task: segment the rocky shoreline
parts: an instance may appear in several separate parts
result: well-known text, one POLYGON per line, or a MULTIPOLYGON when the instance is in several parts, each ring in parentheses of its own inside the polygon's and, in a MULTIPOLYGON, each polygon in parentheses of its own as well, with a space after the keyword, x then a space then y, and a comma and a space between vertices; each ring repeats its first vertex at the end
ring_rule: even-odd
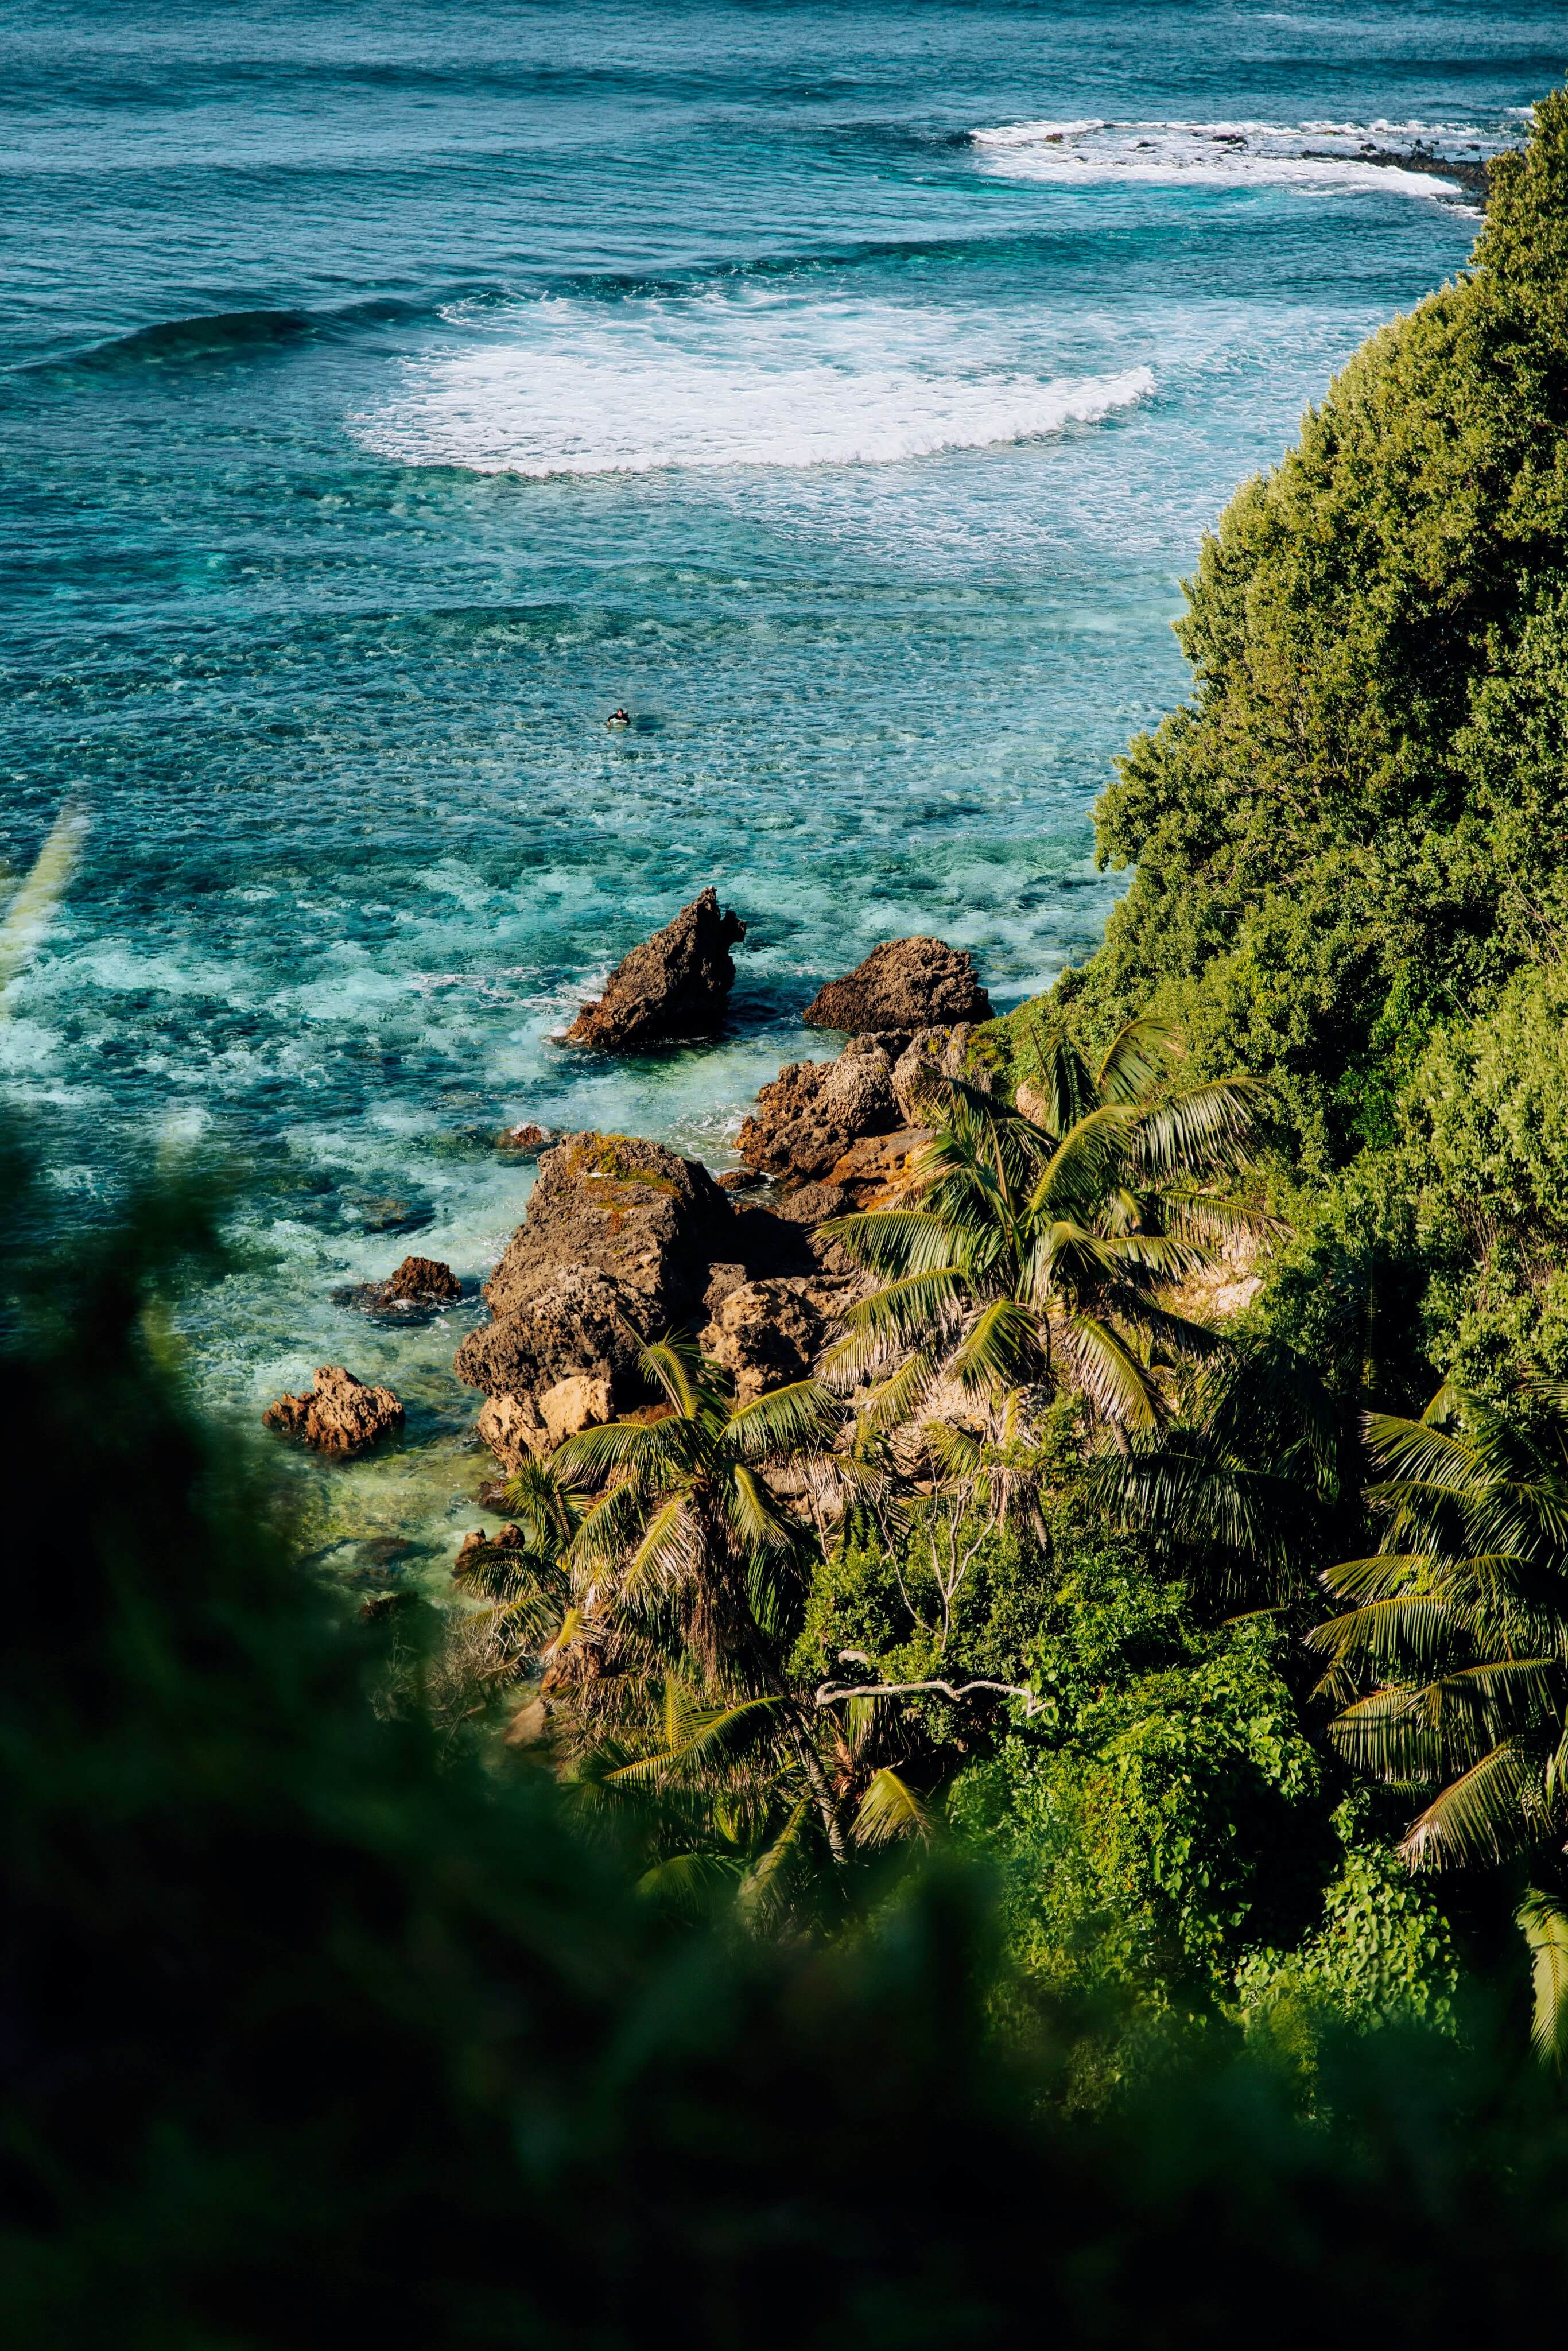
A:
MULTIPOLYGON (((975 1029, 993 1009, 968 956, 932 938, 883 942, 853 971, 821 989, 803 1015, 810 1026, 838 1028, 845 1041, 832 1059, 787 1063, 760 1091, 737 1138, 742 1166, 721 1178, 654 1139, 588 1131, 556 1137, 531 1123, 503 1131, 497 1146, 538 1159, 526 1213, 480 1290, 489 1319, 465 1336, 453 1362, 457 1378, 482 1396, 474 1429, 507 1475, 584 1428, 622 1416, 644 1403, 639 1347, 676 1329, 695 1331, 705 1353, 728 1373, 742 1401, 813 1372, 867 1281, 821 1228, 832 1217, 907 1197, 918 1153, 930 1138, 947 1081, 968 1070, 975 1029)), ((640 1050, 652 1042, 718 1033, 735 970, 727 951, 745 927, 709 888, 616 967, 600 999, 584 1007, 562 1042, 595 1052, 640 1050)), ((367 1386, 341 1364, 321 1367, 312 1392, 279 1398, 263 1415, 267 1426, 330 1458, 352 1458, 402 1426, 403 1406, 390 1389, 367 1386)), ((380 1321, 430 1315, 474 1291, 439 1259, 408 1257, 388 1279, 338 1294, 380 1321)))

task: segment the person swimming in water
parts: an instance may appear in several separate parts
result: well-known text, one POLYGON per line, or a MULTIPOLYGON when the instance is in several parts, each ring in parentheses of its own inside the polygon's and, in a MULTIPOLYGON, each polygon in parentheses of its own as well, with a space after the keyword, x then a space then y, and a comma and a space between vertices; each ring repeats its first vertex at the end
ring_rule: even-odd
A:
POLYGON ((607 726, 612 728, 630 726, 630 714, 622 706, 612 713, 606 722, 607 726))

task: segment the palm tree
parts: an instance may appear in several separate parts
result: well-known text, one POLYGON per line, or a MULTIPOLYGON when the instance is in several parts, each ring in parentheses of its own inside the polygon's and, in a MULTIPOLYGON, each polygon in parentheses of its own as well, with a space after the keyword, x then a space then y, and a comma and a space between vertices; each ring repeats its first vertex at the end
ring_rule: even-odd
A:
POLYGON ((1123 1029, 1095 1070, 1064 1034, 1035 1040, 1037 1088, 1019 1087, 1019 1104, 1006 1105, 958 1081, 949 1081, 947 1121, 922 1155, 918 1202, 846 1217, 823 1229, 885 1284, 846 1313, 847 1333, 824 1367, 841 1383, 876 1382, 862 1416, 874 1428, 911 1417, 940 1380, 991 1398, 1069 1378, 1117 1433, 1155 1431, 1163 1412, 1153 1368, 1158 1357, 1198 1357, 1212 1345, 1212 1333, 1161 1303, 1161 1291, 1211 1261, 1212 1244, 1264 1223, 1254 1211, 1212 1189, 1246 1163, 1260 1089, 1237 1077, 1164 1091, 1166 1059, 1178 1050, 1167 1026, 1145 1017, 1123 1029))
POLYGON ((643 1371, 661 1401, 653 1409, 568 1440, 548 1462, 528 1464, 505 1490, 516 1531, 468 1558, 466 1581, 487 1591, 491 1607, 470 1620, 487 1656, 539 1677, 541 1698, 516 1719, 531 1737, 553 1716, 558 1752, 586 1793, 653 1795, 647 1890, 681 1907, 704 1907, 729 1896, 755 1924, 821 1898, 809 1867, 819 1835, 834 1861, 897 1835, 927 1834, 925 1807, 883 1753, 894 1729, 883 1706, 791 1688, 782 1670, 807 1530, 774 1499, 764 1470, 804 1466, 831 1509, 874 1489, 888 1509, 891 1478, 855 1451, 826 1456, 843 1413, 826 1389, 805 1381, 738 1406, 726 1376, 683 1337, 642 1351, 643 1371))
MULTIPOLYGON (((1323 1585, 1343 1608, 1308 1637, 1329 1664, 1322 1687, 1343 1702, 1331 1731, 1342 1752, 1372 1776, 1426 1797, 1401 1845, 1411 1865, 1439 1869, 1529 1856, 1560 1855, 1568 1818, 1568 1384, 1534 1379, 1521 1389, 1519 1418, 1511 1421, 1479 1397, 1446 1384, 1419 1420, 1370 1416, 1365 1427, 1374 1459, 1391 1475, 1367 1497, 1389 1514, 1383 1549, 1325 1571, 1323 1585)), ((1538 2046, 1556 2060, 1568 2043, 1568 1916, 1562 1886, 1529 1896, 1518 1916, 1535 1959, 1538 2046)))
POLYGON ((839 1432, 842 1408, 819 1382, 801 1380, 738 1405, 727 1375, 687 1338, 674 1337, 641 1350, 641 1369, 660 1401, 653 1410, 571 1437, 516 1498, 536 1512, 554 1510, 570 1589, 546 1653, 548 1691, 576 1691, 585 1749, 623 1726, 628 1710, 644 1732, 650 1698, 664 1690, 664 1732, 622 1769, 639 1780, 691 1779, 767 1731, 790 1760, 783 1772, 805 1782, 834 1855, 844 1850, 838 1807, 804 1705, 786 1686, 779 1665, 803 1572, 806 1532, 771 1490, 764 1472, 822 1450, 839 1432))
POLYGON ((1313 1365, 1278 1337, 1267 1333, 1233 1340, 1202 1364, 1185 1400, 1181 1423, 1092 1464, 1093 1481, 1118 1523, 1183 1545, 1203 1579, 1226 1598, 1280 1602, 1299 1589, 1331 1552, 1333 1532, 1357 1489, 1353 1433, 1313 1365))

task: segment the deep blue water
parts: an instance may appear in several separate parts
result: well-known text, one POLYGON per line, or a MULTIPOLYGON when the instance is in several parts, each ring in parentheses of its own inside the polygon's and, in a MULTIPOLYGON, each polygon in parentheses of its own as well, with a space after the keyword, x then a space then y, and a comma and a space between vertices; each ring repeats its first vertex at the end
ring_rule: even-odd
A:
POLYGON ((1462 266, 1478 223, 1437 184, 1357 162, 1363 143, 1474 153, 1521 134, 1523 109, 1568 68, 1568 27, 1557 5, 1257 6, 1190 0, 738 5, 0 5, 0 460, 4 465, 0 854, 24 871, 65 809, 80 853, 52 924, 0 969, 0 1085, 31 1114, 56 1181, 92 1208, 150 1147, 218 1146, 244 1166, 246 1264, 195 1316, 196 1364, 211 1396, 246 1408, 328 1358, 392 1377, 414 1402, 413 1447, 334 1486, 337 1525, 437 1520, 474 1486, 447 1327, 408 1337, 366 1330, 328 1293, 402 1253, 377 1201, 426 1218, 419 1244, 476 1273, 516 1221, 526 1180, 474 1138, 520 1116, 660 1133, 720 1164, 745 1101, 804 1040, 798 1008, 878 938, 919 928, 970 947, 1004 1005, 1090 949, 1119 882, 1093 871, 1088 810, 1118 747, 1185 690, 1169 621, 1203 530, 1239 478, 1271 458, 1366 330, 1462 266), (622 1067, 582 1063, 549 1040, 610 961, 710 879, 749 923, 729 1040, 622 1067))

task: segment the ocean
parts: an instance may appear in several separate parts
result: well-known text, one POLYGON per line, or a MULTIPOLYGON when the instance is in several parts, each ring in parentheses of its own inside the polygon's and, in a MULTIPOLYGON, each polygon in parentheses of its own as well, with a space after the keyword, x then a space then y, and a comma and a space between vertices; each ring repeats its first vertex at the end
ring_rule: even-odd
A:
POLYGON ((1124 877, 1095 872, 1090 810, 1120 747, 1186 690, 1171 621, 1204 532, 1238 481, 1274 458, 1366 331, 1463 267, 1479 223, 1472 198, 1427 169, 1426 155, 1476 158, 1522 136, 1531 101, 1568 70, 1568 28, 1556 4, 1256 6, 1187 0, 498 5, 488 0, 163 0, 1 4, 0 656, 5 665, 0 853, 19 877, 52 836, 60 888, 37 892, 0 949, 0 1088, 76 1214, 99 1217, 137 1169, 193 1157, 227 1169, 235 1266, 183 1313, 193 1380, 211 1408, 243 1421, 329 1360, 393 1384, 411 1408, 406 1442, 351 1469, 303 1475, 322 1555, 345 1572, 442 1579, 486 1464, 448 1363, 472 1306, 413 1329, 374 1325, 332 1295, 417 1249, 480 1276, 523 1211, 529 1175, 490 1139, 517 1119, 655 1134, 721 1168, 758 1083, 824 1043, 798 1026, 807 998, 883 937, 928 931, 971 950, 999 1008, 1090 953, 1124 877), (709 882, 747 922, 729 1033, 716 1043, 606 1063, 554 1041, 614 960, 709 882))

